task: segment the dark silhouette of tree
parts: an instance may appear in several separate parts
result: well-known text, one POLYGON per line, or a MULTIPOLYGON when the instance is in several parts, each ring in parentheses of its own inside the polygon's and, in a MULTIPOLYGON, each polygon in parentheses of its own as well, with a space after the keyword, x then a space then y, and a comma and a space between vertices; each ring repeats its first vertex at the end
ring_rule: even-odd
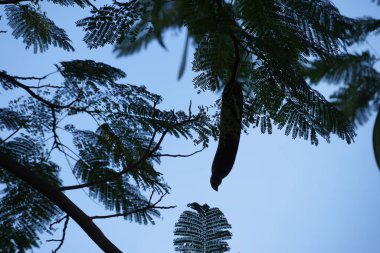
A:
MULTIPOLYGON (((233 1, 211 0, 132 0, 124 2, 113 1, 109 5, 97 7, 88 0, 51 0, 55 5, 91 7, 91 16, 78 20, 77 25, 86 31, 84 41, 93 49, 112 43, 118 56, 126 56, 137 52, 156 39, 164 48, 163 34, 166 30, 185 28, 188 34, 178 75, 183 76, 188 46, 191 41, 195 47, 193 70, 199 74, 194 80, 194 87, 200 91, 223 91, 222 99, 216 101, 217 115, 207 115, 204 107, 197 112, 167 111, 158 109, 161 98, 142 87, 118 83, 125 73, 104 63, 76 60, 57 64, 55 72, 62 77, 63 83, 47 82, 51 74, 40 77, 22 77, 0 70, 0 87, 5 92, 16 89, 22 90, 27 96, 12 101, 7 108, 0 108, 0 129, 5 138, 0 140, 0 179, 5 188, 1 199, 0 212, 1 237, 0 246, 2 250, 26 250, 38 245, 38 232, 49 231, 49 225, 59 221, 67 223, 69 218, 75 220, 105 252, 121 252, 101 232, 91 220, 121 216, 139 223, 152 223, 155 216, 160 216, 158 209, 169 208, 157 205, 169 189, 154 167, 161 156, 178 156, 159 152, 163 140, 169 134, 179 137, 194 138, 195 142, 206 147, 209 137, 218 137, 219 143, 212 167, 211 185, 215 190, 232 169, 238 149, 241 130, 246 131, 250 127, 260 127, 262 133, 272 133, 273 124, 293 138, 309 139, 313 145, 317 145, 319 136, 329 141, 332 133, 351 144, 355 135, 353 124, 334 104, 329 102, 305 81, 305 65, 312 59, 324 62, 341 56, 347 47, 380 27, 379 21, 369 18, 354 19, 342 16, 329 0, 267 0, 239 0, 233 1), (112 215, 88 216, 65 196, 63 191, 88 188, 92 197, 104 204, 105 208, 114 211, 112 215), (72 169, 80 184, 64 187, 59 177, 59 166, 51 160, 52 150, 62 152, 74 165, 72 169), (77 129, 75 125, 65 124, 67 118, 79 116, 93 120, 97 126, 96 131, 77 129), (61 140, 60 134, 64 131, 73 135, 75 151, 61 140), (152 200, 154 193, 159 195, 157 202, 152 200), (143 194, 148 191, 152 192, 149 198, 143 194), (25 195, 32 196, 26 203, 25 195)), ((40 8, 44 1, 1 0, 14 38, 22 38, 27 48, 33 48, 34 52, 45 52, 51 45, 70 52, 75 49, 65 31, 57 26, 40 8)), ((59 245, 64 241, 65 229, 62 238, 59 245)))
POLYGON ((210 208, 207 204, 201 205, 197 203, 193 203, 186 205, 195 211, 190 210, 184 211, 175 225, 174 235, 177 236, 174 240, 175 251, 183 252, 206 253, 221 253, 229 251, 230 249, 228 245, 227 240, 231 239, 232 234, 229 230, 231 227, 224 215, 218 208, 210 208))

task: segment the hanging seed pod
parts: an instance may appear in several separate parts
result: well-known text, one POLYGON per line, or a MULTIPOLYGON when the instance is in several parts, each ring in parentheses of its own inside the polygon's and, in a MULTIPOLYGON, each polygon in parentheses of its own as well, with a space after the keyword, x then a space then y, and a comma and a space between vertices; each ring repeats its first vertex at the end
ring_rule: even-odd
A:
POLYGON ((379 169, 380 169, 380 109, 379 111, 376 118, 374 127, 373 132, 373 145, 376 162, 379 169))
POLYGON ((242 119, 243 99, 242 88, 240 84, 234 81, 230 81, 224 88, 222 96, 222 101, 219 130, 219 142, 212 166, 212 174, 210 180, 211 185, 214 190, 218 192, 218 188, 222 181, 230 172, 234 164, 239 144, 240 139, 242 119))

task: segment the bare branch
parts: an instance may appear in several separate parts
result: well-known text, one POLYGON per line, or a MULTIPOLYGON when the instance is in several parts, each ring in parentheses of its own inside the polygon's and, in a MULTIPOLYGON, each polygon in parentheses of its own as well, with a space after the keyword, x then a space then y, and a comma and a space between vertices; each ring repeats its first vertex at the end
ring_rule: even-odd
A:
POLYGON ((61 151, 61 150, 60 146, 61 142, 58 135, 56 129, 57 131, 57 121, 56 112, 54 108, 51 108, 52 114, 52 120, 53 118, 52 124, 53 140, 54 138, 52 149, 57 148, 61 151))
POLYGON ((190 117, 192 116, 191 106, 192 108, 192 100, 190 100, 188 111, 189 118, 190 117))
POLYGON ((59 89, 64 88, 63 86, 53 85, 47 84, 47 85, 31 86, 27 86, 32 89, 48 88, 52 88, 59 89))
POLYGON ((50 227, 54 224, 60 223, 64 218, 65 220, 64 225, 62 231, 62 235, 61 239, 52 239, 46 241, 48 242, 60 242, 56 249, 51 252, 53 253, 57 253, 58 251, 62 246, 63 245, 66 234, 66 232, 69 220, 70 217, 67 215, 58 221, 54 223, 50 224, 50 227))
POLYGON ((155 157, 185 157, 183 158, 188 157, 190 157, 198 153, 202 152, 205 148, 200 149, 202 150, 198 150, 190 154, 185 155, 179 154, 175 155, 171 154, 157 154, 153 156, 155 157))
POLYGON ((99 11, 99 9, 88 0, 84 0, 87 4, 93 8, 94 10, 99 11))
POLYGON ((59 219, 54 222, 53 222, 49 225, 49 229, 52 230, 54 225, 58 224, 63 221, 63 220, 67 218, 67 215, 63 216, 63 217, 59 219))
POLYGON ((30 87, 21 83, 18 81, 12 76, 10 76, 3 71, 0 71, 0 78, 2 78, 7 81, 13 84, 13 85, 23 89, 28 93, 34 98, 44 104, 51 108, 60 109, 70 108, 73 104, 79 100, 80 96, 80 93, 77 98, 68 104, 67 105, 63 105, 55 104, 51 102, 40 96, 33 91, 32 91, 30 87))
POLYGON ((15 131, 6 138, 4 140, 0 141, 0 145, 1 145, 11 138, 13 136, 20 130, 23 128, 23 125, 20 125, 15 131))
POLYGON ((57 71, 52 72, 41 77, 28 77, 12 76, 12 77, 19 80, 43 80, 47 78, 49 76, 53 74, 58 73, 58 69, 57 71))
POLYGON ((162 195, 160 197, 155 203, 151 203, 154 191, 153 191, 150 196, 147 206, 133 210, 133 211, 123 213, 119 213, 110 215, 98 216, 92 216, 91 219, 102 219, 120 217, 125 217, 129 215, 137 213, 144 212, 151 209, 171 209, 177 207, 175 206, 160 206, 156 205, 159 204, 162 200, 165 195, 167 195, 167 193, 165 193, 162 195))

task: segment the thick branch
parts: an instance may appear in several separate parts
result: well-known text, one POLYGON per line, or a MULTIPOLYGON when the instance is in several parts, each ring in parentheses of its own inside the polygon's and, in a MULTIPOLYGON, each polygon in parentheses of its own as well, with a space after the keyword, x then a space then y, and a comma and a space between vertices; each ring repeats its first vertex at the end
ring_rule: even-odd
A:
POLYGON ((25 166, 21 164, 4 153, 0 151, 0 166, 4 169, 13 174, 30 185, 33 188, 45 196, 56 205, 64 212, 72 218, 103 251, 107 253, 121 253, 122 251, 117 248, 103 233, 95 223, 93 223, 92 219, 87 215, 56 187, 25 166))

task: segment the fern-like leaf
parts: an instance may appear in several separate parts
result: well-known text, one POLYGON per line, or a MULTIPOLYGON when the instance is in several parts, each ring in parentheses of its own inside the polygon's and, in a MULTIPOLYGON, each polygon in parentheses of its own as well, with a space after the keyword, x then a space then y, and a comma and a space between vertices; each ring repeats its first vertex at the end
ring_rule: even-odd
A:
POLYGON ((187 206, 194 210, 188 210, 183 212, 175 226, 174 234, 176 237, 173 242, 175 247, 175 251, 184 252, 221 253, 229 251, 227 240, 231 239, 232 234, 229 230, 231 227, 224 215, 218 208, 210 208, 207 204, 201 205, 197 203, 192 203, 187 206))
POLYGON ((326 61, 315 61, 305 70, 305 75, 310 78, 311 82, 316 83, 323 80, 337 84, 342 84, 344 85, 331 96, 335 105, 343 111, 351 120, 356 120, 360 125, 367 121, 369 116, 374 109, 375 113, 380 103, 379 99, 380 93, 380 75, 373 65, 376 63, 376 58, 368 52, 364 52, 360 54, 344 54, 331 58, 326 61))
POLYGON ((56 26, 53 21, 46 17, 46 15, 39 12, 30 5, 7 5, 5 10, 9 23, 8 23, 13 30, 12 34, 16 39, 22 37, 27 50, 30 46, 33 46, 34 53, 46 51, 50 45, 61 48, 67 51, 74 51, 74 49, 69 38, 64 30, 56 26))
POLYGON ((3 129, 11 130, 15 130, 19 128, 25 124, 27 120, 18 113, 7 108, 0 108, 0 130, 5 130, 3 129))
POLYGON ((143 5, 138 1, 132 1, 124 3, 117 3, 111 6, 104 6, 97 11, 93 11, 93 16, 77 21, 77 26, 82 27, 86 32, 84 40, 90 48, 96 48, 107 44, 120 43, 139 19, 143 10, 143 5))

